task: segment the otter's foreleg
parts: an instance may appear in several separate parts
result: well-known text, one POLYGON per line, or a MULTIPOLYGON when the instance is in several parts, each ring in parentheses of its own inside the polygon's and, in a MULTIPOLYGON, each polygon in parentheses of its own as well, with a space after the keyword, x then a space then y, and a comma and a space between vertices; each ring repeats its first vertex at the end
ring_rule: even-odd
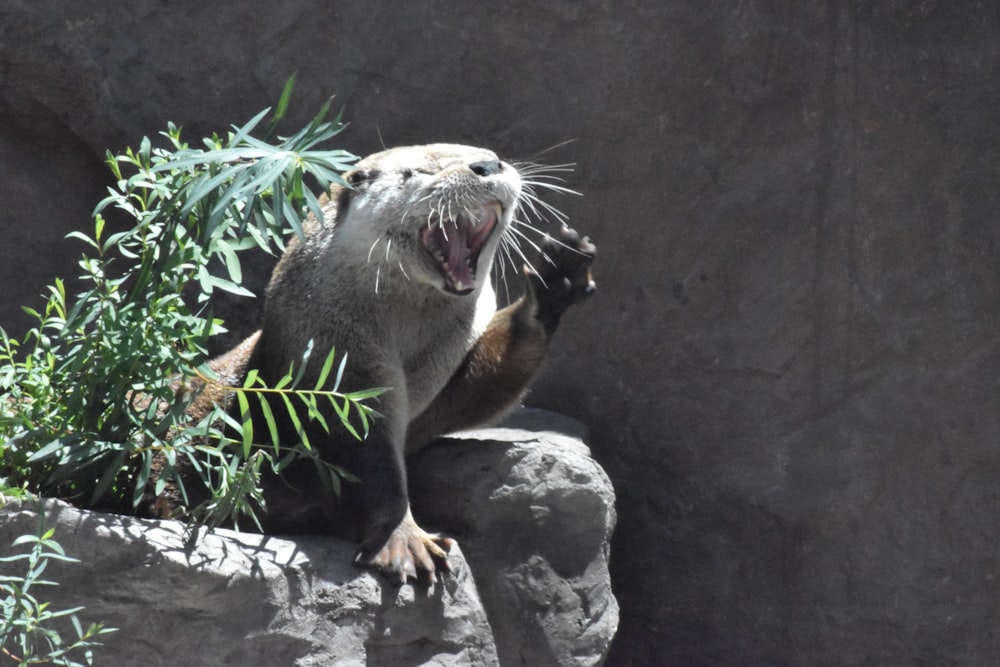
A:
POLYGON ((501 417, 519 402, 543 360, 550 340, 562 315, 569 306, 586 298, 596 290, 589 269, 597 250, 589 239, 564 226, 556 239, 549 239, 543 245, 544 254, 538 272, 526 269, 526 289, 523 297, 495 314, 483 335, 478 339, 458 370, 435 400, 409 425, 407 436, 407 454, 412 454, 442 434, 488 423, 501 417))
POLYGON ((355 560, 359 564, 379 570, 401 585, 409 579, 419 579, 429 583, 437 570, 449 570, 447 553, 455 542, 449 538, 425 532, 415 522, 409 509, 404 453, 406 427, 405 418, 405 384, 397 369, 386 366, 377 377, 354 378, 358 386, 392 386, 398 389, 380 396, 379 410, 384 414, 381 418, 373 421, 365 441, 351 448, 352 454, 344 465, 362 480, 354 492, 359 526, 361 531, 359 549, 355 560))
MULTIPOLYGON (((542 248, 549 260, 538 272, 526 271, 527 288, 524 297, 496 314, 445 388, 406 430, 407 455, 443 433, 468 428, 497 418, 517 403, 540 365, 561 316, 568 307, 593 293, 595 286, 588 270, 597 248, 569 228, 562 229, 558 240, 551 240, 542 248)), ((408 578, 432 578, 437 570, 449 570, 447 553, 454 540, 423 531, 415 522, 409 508, 402 449, 392 446, 399 425, 383 422, 375 422, 367 442, 358 449, 364 453, 357 472, 363 481, 364 535, 356 561, 383 571, 403 584, 408 578)), ((387 405, 381 406, 387 416, 403 413, 387 405)), ((383 400, 400 401, 403 397, 384 395, 383 400)))
MULTIPOLYGON (((488 420, 505 410, 519 398, 541 361, 548 340, 543 328, 532 320, 528 298, 496 314, 487 329, 444 389, 407 429, 407 454, 445 432, 468 427, 488 420)), ((383 450, 380 456, 374 455, 380 439, 374 431, 360 450, 372 452, 372 460, 359 468, 372 470, 373 485, 362 484, 364 519, 364 536, 356 562, 381 570, 402 584, 409 578, 432 578, 436 570, 449 570, 447 555, 452 543, 449 539, 426 533, 414 521, 408 505, 402 506, 399 501, 407 501, 406 479, 386 478, 404 470, 401 451, 396 455, 383 450), (391 457, 394 464, 386 467, 385 460, 391 457), (376 464, 382 465, 380 472, 373 469, 376 464)), ((359 471, 359 476, 366 480, 365 472, 359 471)))

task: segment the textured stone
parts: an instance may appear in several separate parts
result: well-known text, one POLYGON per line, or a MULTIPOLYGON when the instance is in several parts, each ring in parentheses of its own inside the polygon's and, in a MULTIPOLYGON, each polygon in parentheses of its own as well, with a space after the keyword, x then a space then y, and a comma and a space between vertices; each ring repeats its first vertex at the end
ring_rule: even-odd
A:
MULTIPOLYGON (((76 564, 51 563, 45 576, 60 583, 44 593, 57 609, 85 605, 81 620, 118 628, 95 653, 101 665, 281 665, 318 666, 498 664, 492 634, 468 566, 457 549, 452 553, 456 572, 428 589, 410 586, 398 588, 352 564, 354 546, 338 540, 314 537, 289 539, 218 530, 203 533, 191 544, 180 522, 153 521, 82 511, 53 500, 45 501, 46 525, 56 526, 55 538, 68 553, 83 562, 76 564)), ((12 504, 0 510, 0 544, 9 544, 19 535, 35 531, 38 516, 33 504, 12 504)))
MULTIPOLYGON (((587 430, 576 421, 538 410, 516 411, 503 428, 472 430, 437 442, 412 463, 410 475, 415 512, 424 525, 459 538, 450 559, 455 573, 442 578, 429 590, 416 586, 397 587, 353 564, 354 546, 334 538, 262 536, 225 530, 201 531, 195 540, 178 521, 153 521, 82 511, 55 500, 45 501, 46 522, 56 527, 56 539, 80 565, 52 564, 46 575, 61 585, 46 592, 59 607, 85 606, 84 619, 120 629, 99 649, 100 664, 203 665, 232 664, 291 665, 543 665, 585 667, 602 664, 618 626, 618 610, 607 567, 610 535, 615 523, 614 494, 609 480, 581 440, 587 430), (147 651, 156 656, 151 663, 143 657, 147 651)), ((12 504, 0 510, 0 545, 9 544, 19 535, 36 530, 35 504, 12 504)))
POLYGON ((457 536, 478 579, 480 594, 492 624, 502 664, 589 666, 602 664, 618 625, 618 606, 610 588, 607 559, 609 540, 615 523, 614 492, 604 471, 591 459, 589 449, 580 441, 586 429, 573 420, 540 411, 520 411, 498 428, 476 430, 448 437, 422 453, 410 466, 411 491, 415 512, 428 523, 457 536))
MULTIPOLYGON (((608 664, 1000 664, 1000 596, 996 596, 1000 458, 1000 298, 1000 187, 998 3, 929 0, 702 3, 575 0, 494 4, 449 0, 344 2, 244 0, 182 2, 0 1, 0 199, 4 212, 0 242, 0 323, 16 332, 26 326, 17 305, 32 304, 55 275, 74 275, 79 244, 59 241, 70 227, 87 228, 89 211, 101 197, 99 158, 175 121, 193 138, 244 120, 276 100, 288 75, 299 72, 288 128, 300 125, 332 93, 353 125, 336 145, 364 154, 386 145, 444 140, 487 145, 516 160, 573 139, 536 159, 577 164, 568 182, 585 196, 555 200, 599 245, 597 298, 567 315, 530 402, 582 419, 594 430, 593 452, 616 485, 619 517, 610 562, 623 619, 608 664)), ((253 305, 244 305, 228 319, 252 319, 253 305)))

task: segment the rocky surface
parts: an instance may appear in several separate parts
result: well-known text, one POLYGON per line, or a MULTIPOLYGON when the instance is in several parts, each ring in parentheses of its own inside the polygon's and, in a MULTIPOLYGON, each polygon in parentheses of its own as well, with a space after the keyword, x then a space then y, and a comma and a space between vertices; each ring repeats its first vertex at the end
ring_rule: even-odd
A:
MULTIPOLYGON (((55 500, 44 501, 45 524, 56 526, 55 540, 81 564, 52 563, 45 576, 60 583, 44 595, 59 608, 84 606, 83 620, 118 628, 97 652, 99 665, 379 665, 542 665, 586 667, 603 663, 618 623, 618 607, 611 591, 606 559, 615 518, 613 491, 605 473, 590 457, 579 422, 532 410, 519 415, 507 428, 470 431, 437 444, 422 453, 411 473, 415 509, 424 525, 457 536, 460 546, 450 555, 454 571, 427 589, 416 586, 397 587, 353 564, 354 546, 334 538, 262 536, 225 530, 201 531, 195 540, 179 522, 146 520, 82 511, 55 500)), ((17 536, 36 530, 36 505, 14 503, 0 510, 0 545, 10 545, 17 536)))
MULTIPOLYGON (((316 538, 285 539, 220 530, 204 533, 190 545, 182 524, 172 521, 153 521, 82 511, 55 501, 45 501, 46 520, 56 528, 55 540, 81 564, 52 564, 45 576, 60 583, 43 594, 58 608, 86 606, 80 616, 84 624, 97 621, 118 629, 94 652, 99 665, 292 665, 309 666, 498 664, 492 633, 469 567, 460 553, 454 553, 455 573, 428 591, 414 586, 394 587, 378 576, 353 566, 354 545, 332 539, 316 538)), ((33 505, 0 509, 0 544, 9 545, 16 536, 35 530, 37 515, 33 505)))
MULTIPOLYGON (((101 157, 176 121, 193 137, 243 121, 276 100, 289 74, 299 73, 288 126, 297 128, 333 93, 352 125, 338 145, 363 154, 385 145, 444 140, 488 145, 509 158, 577 163, 569 184, 585 196, 555 200, 599 245, 597 297, 565 317, 549 363, 529 400, 583 420, 594 430, 594 454, 615 483, 620 502, 610 564, 623 618, 608 664, 1000 664, 1000 597, 996 596, 1000 458, 1000 342, 1000 187, 1000 60, 998 3, 929 0, 702 3, 565 0, 497 4, 460 1, 329 3, 316 0, 119 3, 0 1, 0 324, 17 333, 27 324, 17 307, 39 295, 55 275, 74 276, 80 244, 61 240, 70 228, 87 228, 89 212, 102 195, 101 157)), ((254 306, 242 305, 226 319, 253 321, 254 306)))
POLYGON ((446 438, 421 454, 411 467, 411 491, 415 510, 427 523, 457 536, 476 576, 483 603, 496 632, 497 648, 502 665, 600 665, 618 626, 618 606, 610 587, 608 572, 608 544, 616 519, 613 488, 602 468, 594 462, 584 442, 586 431, 579 422, 541 411, 519 411, 501 427, 476 430, 446 438))

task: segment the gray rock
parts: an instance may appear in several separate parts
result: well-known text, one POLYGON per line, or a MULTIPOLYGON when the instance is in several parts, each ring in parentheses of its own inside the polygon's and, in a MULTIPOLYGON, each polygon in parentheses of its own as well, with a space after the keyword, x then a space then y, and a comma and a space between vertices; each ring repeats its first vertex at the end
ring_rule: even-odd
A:
POLYGON ((613 488, 602 468, 594 462, 581 439, 587 429, 574 420, 537 410, 521 410, 499 427, 449 436, 420 454, 410 465, 411 495, 415 511, 425 522, 458 537, 477 577, 502 664, 588 666, 602 663, 618 625, 618 605, 611 591, 608 570, 608 544, 616 519, 613 488))
MULTIPOLYGON (((456 535, 460 546, 451 553, 453 572, 428 589, 412 586, 397 587, 353 564, 354 545, 333 538, 264 536, 221 529, 200 531, 196 540, 179 522, 147 520, 83 511, 55 500, 43 501, 46 524, 56 526, 56 539, 80 564, 53 563, 46 574, 61 585, 47 592, 57 608, 85 606, 82 620, 119 628, 97 652, 100 664, 197 665, 244 664, 267 665, 533 665, 590 666, 602 663, 618 625, 618 606, 611 592, 607 561, 610 535, 615 523, 614 494, 607 477, 579 438, 587 429, 573 420, 540 411, 518 411, 503 427, 465 432, 440 441, 410 463, 413 504, 424 526, 456 535)), ((0 509, 0 546, 36 529, 36 504, 14 503, 0 509)))
MULTIPOLYGON (((394 665, 498 665, 492 634, 470 571, 458 549, 451 553, 456 572, 428 589, 410 586, 396 587, 352 564, 353 545, 331 538, 301 537, 293 540, 221 530, 205 531, 191 544, 181 523, 170 521, 153 521, 82 511, 55 500, 45 500, 46 525, 56 526, 55 538, 70 555, 83 561, 77 564, 51 563, 45 576, 61 584, 44 592, 55 608, 86 606, 80 616, 85 625, 96 620, 117 628, 95 652, 97 664, 167 666, 267 665, 327 666, 394 665)), ((34 504, 12 504, 0 510, 0 543, 5 549, 17 536, 34 531, 38 517, 34 504)))

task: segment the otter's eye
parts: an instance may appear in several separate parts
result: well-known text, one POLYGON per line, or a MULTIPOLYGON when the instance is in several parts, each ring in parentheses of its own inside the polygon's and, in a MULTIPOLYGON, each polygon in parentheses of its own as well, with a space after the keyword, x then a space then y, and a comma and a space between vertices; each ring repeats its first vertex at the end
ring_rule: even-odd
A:
POLYGON ((406 168, 400 171, 401 181, 405 181, 412 177, 413 173, 411 169, 406 168))

